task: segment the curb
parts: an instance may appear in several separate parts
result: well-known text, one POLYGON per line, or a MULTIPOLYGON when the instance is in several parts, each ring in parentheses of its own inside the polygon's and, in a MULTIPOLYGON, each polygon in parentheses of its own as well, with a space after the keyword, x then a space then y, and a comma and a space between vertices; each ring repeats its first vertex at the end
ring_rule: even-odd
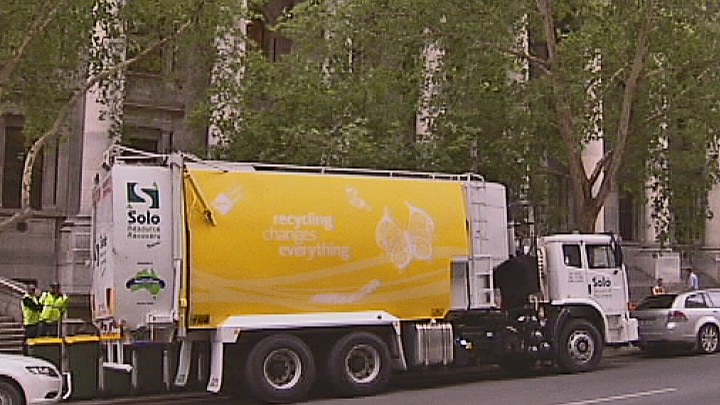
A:
POLYGON ((162 403, 162 402, 173 403, 181 401, 184 402, 195 400, 208 399, 206 398, 217 396, 217 394, 208 393, 209 392, 175 392, 160 394, 127 396, 121 397, 108 397, 96 399, 84 399, 63 401, 66 403, 81 405, 129 405, 141 402, 145 402, 162 403))

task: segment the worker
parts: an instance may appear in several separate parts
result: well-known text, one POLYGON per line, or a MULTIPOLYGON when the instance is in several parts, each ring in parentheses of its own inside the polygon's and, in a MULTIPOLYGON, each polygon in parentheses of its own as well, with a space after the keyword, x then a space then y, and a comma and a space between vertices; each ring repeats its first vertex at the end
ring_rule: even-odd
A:
POLYGON ((700 288, 699 285, 699 279, 697 274, 695 273, 693 268, 689 268, 687 269, 688 273, 688 290, 697 290, 700 288))
POLYGON ((61 321, 67 309, 68 301, 68 297, 61 292, 59 283, 55 282, 50 284, 50 291, 42 294, 40 298, 40 302, 43 307, 40 317, 40 336, 59 336, 61 321))
POLYGON ((37 337, 39 332, 38 330, 40 321, 40 317, 43 307, 40 303, 40 291, 35 282, 29 282, 26 287, 26 292, 23 296, 21 302, 22 315, 23 319, 24 336, 25 340, 37 337))
POLYGON ((659 278, 657 279, 657 283, 656 285, 652 287, 652 295, 656 295, 665 294, 666 292, 663 282, 663 278, 659 278))

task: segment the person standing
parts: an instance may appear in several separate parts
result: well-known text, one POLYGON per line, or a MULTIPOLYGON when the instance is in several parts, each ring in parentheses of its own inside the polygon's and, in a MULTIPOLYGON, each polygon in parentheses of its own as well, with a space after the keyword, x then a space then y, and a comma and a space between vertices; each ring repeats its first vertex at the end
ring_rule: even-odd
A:
POLYGON ((39 298, 40 292, 34 282, 29 282, 26 287, 26 292, 23 296, 21 302, 22 315, 23 319, 24 336, 25 340, 37 337, 39 333, 40 316, 44 306, 40 304, 39 298))
POLYGON ((653 286, 651 291, 652 295, 656 295, 665 294, 666 292, 663 282, 663 278, 658 278, 657 281, 657 285, 653 286))
POLYGON ((55 282, 50 284, 50 291, 42 294, 40 298, 40 302, 43 307, 40 317, 40 336, 58 336, 60 324, 63 316, 67 309, 68 301, 68 297, 61 292, 59 283, 55 282))
POLYGON ((688 289, 691 290, 698 290, 699 288, 699 279, 697 275, 694 271, 693 268, 688 268, 688 289))

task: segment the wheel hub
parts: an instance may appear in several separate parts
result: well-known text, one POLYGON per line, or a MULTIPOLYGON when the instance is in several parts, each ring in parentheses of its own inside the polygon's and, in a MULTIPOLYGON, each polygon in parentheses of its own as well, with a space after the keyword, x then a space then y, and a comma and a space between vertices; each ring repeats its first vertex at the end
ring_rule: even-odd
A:
POLYGON ((271 352, 265 359, 263 367, 264 374, 266 381, 276 389, 291 389, 297 384, 302 374, 302 365, 299 356, 293 351, 286 349, 278 349, 271 352))
POLYGON ((345 369, 348 376, 356 383, 366 383, 374 380, 378 375, 380 371, 380 355, 376 349, 369 345, 358 345, 349 350, 345 360, 345 369))
POLYGON ((594 342, 591 336, 585 331, 574 331, 570 336, 568 340, 568 352, 573 359, 579 362, 587 362, 591 360, 595 351, 594 342))
POLYGON ((703 348, 705 352, 713 352, 717 349, 718 343, 718 336, 716 330, 712 328, 705 328, 701 336, 701 343, 703 348))

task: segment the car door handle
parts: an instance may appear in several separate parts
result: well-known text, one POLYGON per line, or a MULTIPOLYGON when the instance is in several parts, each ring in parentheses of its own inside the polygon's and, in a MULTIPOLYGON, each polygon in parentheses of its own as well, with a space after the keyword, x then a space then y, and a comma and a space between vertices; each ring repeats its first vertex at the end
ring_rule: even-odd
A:
POLYGON ((589 284, 587 285, 588 289, 588 294, 591 295, 592 293, 592 288, 591 284, 589 284))

